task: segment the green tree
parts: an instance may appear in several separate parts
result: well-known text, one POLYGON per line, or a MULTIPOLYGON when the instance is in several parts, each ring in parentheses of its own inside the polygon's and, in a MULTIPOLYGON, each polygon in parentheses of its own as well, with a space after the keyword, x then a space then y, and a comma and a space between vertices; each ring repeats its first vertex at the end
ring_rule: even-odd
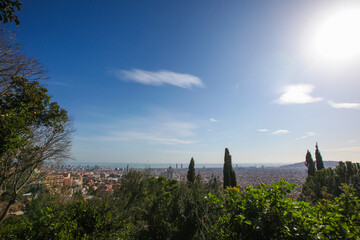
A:
POLYGON ((230 186, 230 170, 228 161, 229 157, 229 152, 227 148, 225 148, 224 164, 223 169, 223 182, 224 188, 225 188, 229 186, 230 186))
POLYGON ((208 195, 209 200, 222 209, 222 213, 215 225, 211 228, 214 235, 212 239, 313 239, 308 229, 311 225, 306 220, 307 214, 300 211, 304 208, 301 203, 293 200, 290 196, 291 192, 296 186, 292 184, 282 181, 276 184, 274 182, 271 186, 263 184, 257 187, 247 187, 243 192, 236 188, 227 188, 224 192, 223 198, 215 197, 211 194, 208 195))
POLYGON ((116 191, 112 205, 116 205, 119 211, 116 215, 120 215, 124 217, 129 224, 131 235, 130 239, 208 239, 207 235, 212 224, 219 218, 218 209, 212 208, 205 196, 210 192, 214 195, 219 196, 222 192, 218 181, 212 181, 210 185, 206 185, 201 181, 196 180, 193 184, 171 180, 161 177, 157 178, 146 176, 144 172, 135 171, 131 171, 122 178, 120 189, 116 191))
POLYGON ((302 194, 311 200, 315 201, 321 199, 329 199, 337 195, 338 197, 340 184, 339 184, 337 175, 336 175, 334 170, 330 168, 326 168, 328 169, 323 169, 315 172, 315 173, 312 177, 311 175, 307 177, 305 182, 302 187, 302 194))
POLYGON ((325 198, 332 199, 339 196, 342 192, 341 185, 345 184, 353 188, 356 194, 360 196, 360 163, 344 162, 339 162, 338 166, 334 169, 329 168, 320 170, 315 172, 314 176, 308 176, 303 186, 302 193, 305 197, 309 198, 314 201, 325 198))
POLYGON ((310 152, 309 151, 308 149, 307 151, 305 164, 308 169, 308 176, 314 176, 316 170, 315 168, 315 164, 312 157, 310 152))
POLYGON ((190 183, 194 183, 195 181, 195 175, 194 160, 192 157, 191 159, 188 170, 187 175, 187 181, 190 183))
POLYGON ((18 25, 20 23, 17 16, 15 14, 15 9, 16 7, 18 11, 20 11, 20 7, 22 4, 20 1, 16 0, 0 0, 0 21, 3 23, 7 23, 8 21, 12 22, 13 21, 18 25))
POLYGON ((316 161, 316 166, 317 170, 319 170, 324 169, 324 165, 322 157, 320 152, 318 148, 318 144, 316 143, 315 157, 316 161))
MULTIPOLYGON (((19 43, 17 43, 14 35, 10 33, 2 26, 0 26, 0 201, 7 202, 6 206, 0 210, 0 222, 2 222, 10 208, 15 201, 21 190, 27 185, 38 178, 42 177, 46 173, 38 171, 44 164, 49 163, 70 157, 71 138, 71 134, 73 130, 66 111, 60 107, 57 103, 52 101, 51 97, 47 93, 47 89, 37 81, 47 79, 43 68, 36 59, 30 58, 23 54, 19 43)), ((13 3, 20 5, 19 1, 1 1, 3 7, 7 4, 13 3)))
POLYGON ((339 179, 339 184, 345 183, 346 184, 354 188, 357 195, 360 196, 360 164, 358 163, 353 163, 349 161, 345 162, 339 162, 339 165, 335 168, 335 172, 337 175, 339 179))
MULTIPOLYGON (((300 239, 304 240, 311 239, 359 239, 360 230, 359 226, 360 222, 360 202, 358 197, 354 193, 354 189, 344 184, 341 188, 343 193, 337 197, 331 200, 323 199, 314 204, 296 199, 292 195, 295 185, 282 181, 271 186, 263 184, 257 187, 247 187, 243 192, 236 188, 229 188, 224 191, 224 195, 219 197, 208 193, 208 199, 216 206, 221 209, 221 214, 216 223, 210 227, 213 235, 207 237, 209 239, 300 239)), ((322 172, 327 171, 331 168, 318 171, 316 172, 322 172)))
POLYGON ((209 186, 204 185, 201 181, 197 181, 193 184, 180 183, 179 193, 177 194, 175 207, 177 227, 178 231, 172 239, 209 239, 209 231, 213 223, 216 222, 220 215, 219 209, 212 206, 209 202, 206 196, 211 192, 215 196, 219 196, 223 193, 221 190, 222 186, 212 180, 209 186))
POLYGON ((43 176, 39 170, 44 164, 65 159, 70 157, 71 139, 72 128, 66 111, 60 107, 57 103, 52 101, 45 87, 41 86, 37 81, 29 81, 25 78, 13 76, 11 80, 11 86, 1 96, 0 103, 0 186, 1 200, 8 202, 4 208, 0 210, 0 223, 2 222, 13 204, 14 204, 23 187, 43 176))
POLYGON ((225 147, 224 165, 223 170, 224 188, 228 187, 232 187, 236 186, 237 182, 236 181, 236 175, 234 169, 233 171, 232 162, 231 156, 228 149, 226 148, 225 147))
POLYGON ((231 172, 229 173, 231 173, 230 177, 231 181, 231 186, 234 187, 237 185, 236 175, 234 169, 233 171, 232 165, 230 165, 231 167, 231 172))
POLYGON ((63 202, 61 197, 48 194, 46 195, 41 195, 31 201, 26 208, 26 214, 19 216, 13 216, 6 219, 0 231, 0 239, 61 239, 83 239, 129 239, 128 235, 127 222, 122 219, 122 216, 115 211, 114 207, 108 199, 100 198, 95 198, 87 200, 80 196, 76 196, 63 202))

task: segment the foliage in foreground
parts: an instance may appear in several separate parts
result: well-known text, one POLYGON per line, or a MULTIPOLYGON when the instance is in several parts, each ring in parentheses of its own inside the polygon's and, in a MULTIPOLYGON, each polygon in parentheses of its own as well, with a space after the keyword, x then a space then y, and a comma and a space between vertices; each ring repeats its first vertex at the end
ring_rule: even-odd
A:
POLYGON ((340 195, 344 191, 340 188, 344 184, 351 186, 354 189, 357 196, 360 196, 360 164, 347 161, 348 162, 339 162, 339 165, 335 169, 329 168, 316 171, 313 176, 309 175, 306 179, 306 181, 303 185, 302 189, 302 193, 304 197, 313 201, 317 201, 323 199, 331 199, 340 195))
POLYGON ((359 239, 360 211, 360 202, 355 193, 354 189, 345 185, 341 188, 342 194, 331 200, 323 199, 315 203, 297 199, 292 195, 296 190, 296 185, 283 181, 269 186, 264 184, 257 187, 249 187, 242 191, 235 187, 223 190, 216 177, 208 184, 203 184, 198 177, 194 183, 171 181, 163 177, 155 178, 139 172, 131 171, 122 180, 121 188, 111 196, 98 196, 88 200, 80 196, 70 199, 62 199, 57 196, 46 194, 33 200, 27 205, 26 214, 22 216, 13 216, 7 219, 0 230, 0 238, 9 239, 359 239))
POLYGON ((109 202, 97 199, 89 201, 80 197, 74 199, 70 203, 60 202, 45 196, 46 199, 36 199, 28 208, 28 213, 23 216, 14 217, 7 219, 6 223, 8 223, 1 231, 4 238, 11 239, 117 239, 124 236, 124 231, 120 231, 127 226, 123 221, 120 216, 113 216, 113 209, 109 206, 109 202))
POLYGON ((222 212, 220 217, 214 226, 213 231, 216 239, 359 239, 360 232, 358 227, 360 223, 360 203, 358 198, 354 194, 354 190, 346 186, 343 187, 343 194, 331 201, 324 199, 316 204, 312 204, 308 202, 296 200, 291 194, 296 185, 282 181, 270 186, 264 184, 255 188, 249 187, 242 191, 237 188, 228 188, 222 198, 215 197, 210 194, 209 197, 214 204, 217 205, 222 212))
POLYGON ((217 180, 212 180, 210 184, 204 186, 199 179, 192 184, 179 182, 175 180, 169 180, 164 177, 155 178, 139 172, 131 171, 122 180, 122 187, 111 196, 99 196, 86 200, 81 197, 65 201, 56 196, 51 197, 47 196, 32 200, 28 206, 26 215, 20 216, 13 216, 5 220, 5 225, 0 231, 0 238, 11 239, 205 239, 208 231, 206 227, 211 225, 210 221, 215 222, 218 217, 204 197, 211 192, 215 196, 219 196, 221 188, 217 180))
POLYGON ((0 0, 0 22, 5 23, 14 21, 17 24, 15 25, 19 25, 20 23, 17 16, 15 14, 16 8, 19 12, 20 11, 20 7, 22 4, 20 1, 16 0, 0 0))

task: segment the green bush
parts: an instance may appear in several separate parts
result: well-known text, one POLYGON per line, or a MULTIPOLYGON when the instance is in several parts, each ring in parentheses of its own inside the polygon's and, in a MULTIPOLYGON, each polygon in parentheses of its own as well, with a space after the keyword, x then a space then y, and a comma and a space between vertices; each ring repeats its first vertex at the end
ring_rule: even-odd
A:
POLYGON ((6 219, 0 231, 0 239, 181 239, 334 239, 359 239, 360 213, 360 201, 354 187, 343 184, 340 188, 341 194, 337 197, 311 202, 299 199, 293 195, 300 192, 296 185, 282 181, 268 185, 263 184, 257 187, 248 187, 243 191, 235 187, 223 190, 219 182, 214 178, 209 184, 203 184, 199 176, 194 183, 180 182, 162 177, 156 178, 150 177, 143 173, 131 172, 122 182, 120 189, 110 196, 96 197, 89 201, 77 194, 73 199, 63 199, 47 193, 42 194, 27 205, 26 214, 19 216, 12 216, 6 219))

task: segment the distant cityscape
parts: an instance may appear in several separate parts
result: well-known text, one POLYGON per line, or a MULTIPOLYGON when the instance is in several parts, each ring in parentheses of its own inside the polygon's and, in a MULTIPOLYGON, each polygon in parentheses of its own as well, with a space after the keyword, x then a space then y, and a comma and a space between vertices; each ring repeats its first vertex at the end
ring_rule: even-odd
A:
MULTIPOLYGON (((121 178, 134 168, 129 164, 122 164, 126 167, 102 167, 98 165, 93 166, 89 165, 83 166, 63 165, 48 167, 48 175, 42 179, 34 183, 36 185, 41 185, 50 191, 60 193, 70 197, 75 193, 80 193, 89 198, 95 191, 99 191, 103 193, 112 193, 121 186, 121 178)), ((278 167, 270 167, 258 164, 248 167, 239 166, 235 164, 234 169, 236 173, 238 185, 242 188, 249 186, 256 186, 262 183, 269 184, 280 181, 282 179, 289 182, 294 183, 300 186, 304 183, 307 175, 306 166, 302 163, 293 165, 289 165, 278 167)), ((185 164, 170 164, 166 168, 164 164, 154 164, 157 168, 148 166, 143 168, 138 164, 134 170, 139 171, 145 171, 151 176, 156 177, 163 176, 169 179, 174 179, 180 181, 185 181, 188 168, 185 164)), ((203 167, 196 169, 196 174, 201 175, 201 179, 205 183, 209 182, 211 178, 216 178, 219 182, 223 181, 223 167, 204 167, 209 165, 204 164, 203 167)), ((327 163, 327 165, 336 165, 336 161, 332 163, 327 163)))
MULTIPOLYGON (((68 161, 63 165, 67 165, 79 167, 84 166, 89 167, 93 167, 98 166, 104 168, 127 168, 128 165, 130 169, 131 168, 140 169, 151 168, 166 168, 170 167, 178 169, 184 168, 188 168, 189 163, 132 163, 116 163, 110 162, 112 163, 96 162, 86 162, 68 161)), ((233 166, 236 167, 278 167, 283 166, 288 164, 272 163, 234 163, 233 166)), ((222 168, 225 163, 196 163, 194 168, 222 168)))

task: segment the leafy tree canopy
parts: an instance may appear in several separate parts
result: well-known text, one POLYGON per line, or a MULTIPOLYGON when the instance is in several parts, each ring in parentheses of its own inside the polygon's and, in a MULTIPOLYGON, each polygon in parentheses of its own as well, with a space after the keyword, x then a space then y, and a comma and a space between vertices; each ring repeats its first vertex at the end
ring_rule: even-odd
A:
POLYGON ((20 12, 20 7, 22 4, 20 1, 16 0, 0 0, 0 21, 3 23, 11 22, 13 21, 17 24, 15 25, 19 25, 20 23, 17 16, 15 14, 16 8, 18 12, 19 10, 20 12))
POLYGON ((356 194, 360 197, 360 167, 359 163, 343 162, 339 162, 339 165, 334 169, 329 168, 320 170, 315 172, 314 176, 308 176, 305 183, 303 185, 302 192, 303 196, 312 200, 315 201, 322 199, 331 199, 340 195, 342 192, 341 188, 342 184, 346 184, 354 188, 356 194))
POLYGON ((47 93, 47 89, 39 84, 37 81, 29 81, 25 78, 13 76, 10 83, 10 87, 3 91, 0 100, 0 192, 2 196, 7 195, 9 200, 7 205, 0 213, 0 222, 3 221, 7 213, 19 194, 21 189, 35 178, 35 170, 41 167, 47 161, 54 161, 63 160, 70 157, 71 137, 72 130, 66 110, 62 109, 56 102, 51 101, 51 97, 47 93))

